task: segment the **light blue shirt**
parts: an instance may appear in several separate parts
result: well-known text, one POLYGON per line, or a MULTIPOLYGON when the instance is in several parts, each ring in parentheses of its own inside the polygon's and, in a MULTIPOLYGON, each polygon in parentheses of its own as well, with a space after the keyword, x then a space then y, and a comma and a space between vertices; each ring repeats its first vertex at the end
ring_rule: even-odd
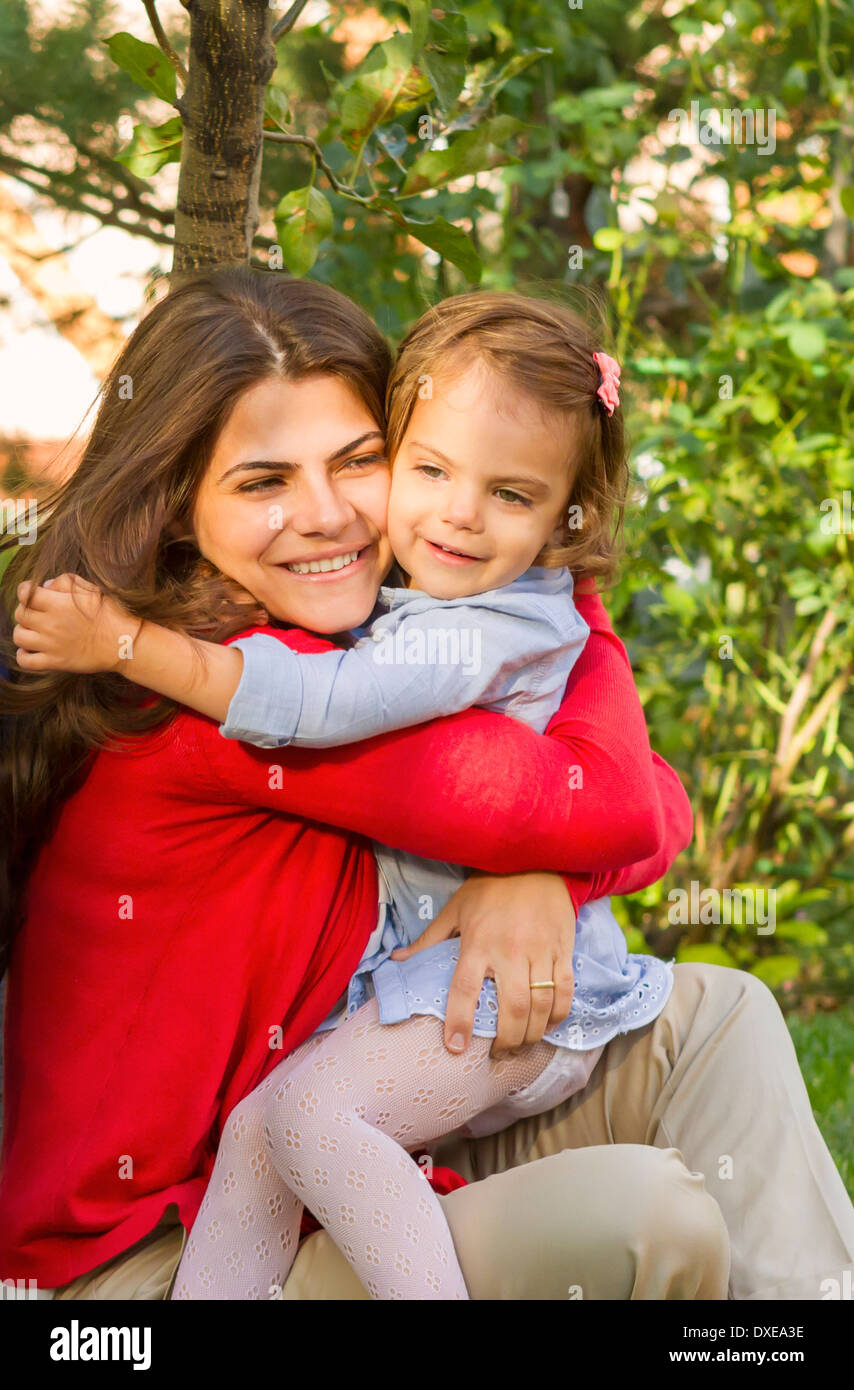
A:
POLYGON ((355 646, 318 653, 297 653, 274 637, 259 633, 232 643, 243 652, 243 672, 220 733, 262 747, 298 746, 325 747, 355 742, 479 705, 516 717, 541 734, 561 702, 568 677, 589 635, 589 628, 574 607, 572 574, 567 570, 532 567, 511 584, 473 596, 440 601, 420 590, 381 586, 374 619, 357 633, 355 646))

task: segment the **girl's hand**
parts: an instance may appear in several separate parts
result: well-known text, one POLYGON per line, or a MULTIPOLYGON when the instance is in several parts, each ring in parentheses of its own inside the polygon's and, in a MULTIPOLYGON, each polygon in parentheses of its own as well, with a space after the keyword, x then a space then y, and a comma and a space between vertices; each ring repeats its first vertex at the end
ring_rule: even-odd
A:
POLYGON ((34 672, 55 671, 94 673, 116 670, 132 653, 133 641, 143 623, 114 601, 105 597, 97 586, 77 575, 64 574, 39 587, 28 581, 17 586, 19 602, 14 613, 15 623, 12 638, 17 648, 17 664, 21 670, 34 672))
POLYGON ((574 989, 572 962, 576 916, 565 882, 559 874, 537 871, 495 876, 473 871, 414 945, 391 953, 393 959, 404 960, 439 941, 459 935, 461 942, 460 956, 450 988, 445 1025, 445 1045, 453 1052, 463 1052, 470 1044, 477 1001, 484 978, 494 978, 498 995, 497 1034, 490 1053, 495 1058, 537 1041, 570 1013, 574 989), (554 980, 554 988, 530 990, 531 982, 554 980))

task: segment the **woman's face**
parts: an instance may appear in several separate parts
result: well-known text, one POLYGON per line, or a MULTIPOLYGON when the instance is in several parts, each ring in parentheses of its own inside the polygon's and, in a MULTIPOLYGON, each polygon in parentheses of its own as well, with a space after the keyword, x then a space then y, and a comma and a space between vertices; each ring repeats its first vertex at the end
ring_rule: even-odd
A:
POLYGON ((295 382, 272 377, 247 390, 238 401, 220 435, 193 507, 193 526, 199 549, 218 569, 248 590, 273 617, 319 633, 342 632, 365 622, 375 606, 378 589, 390 569, 392 555, 386 532, 389 477, 383 434, 355 390, 337 376, 317 375, 295 382))

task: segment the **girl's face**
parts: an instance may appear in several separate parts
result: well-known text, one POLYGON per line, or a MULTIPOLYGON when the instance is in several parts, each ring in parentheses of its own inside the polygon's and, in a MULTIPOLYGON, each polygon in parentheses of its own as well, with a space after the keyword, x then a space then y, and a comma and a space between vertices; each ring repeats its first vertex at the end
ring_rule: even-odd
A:
POLYGON ((457 377, 433 381, 433 398, 418 399, 394 461, 388 513, 389 536, 396 558, 411 578, 411 586, 443 600, 472 595, 508 584, 525 572, 546 543, 553 539, 571 492, 571 422, 557 414, 545 416, 538 405, 496 376, 479 360, 457 377))
POLYGON ((319 633, 337 633, 362 624, 370 615, 392 559, 387 530, 389 475, 383 436, 357 392, 337 376, 317 375, 295 382, 272 377, 251 388, 240 397, 218 439, 193 507, 193 527, 200 552, 225 574, 247 589, 273 617, 319 633))

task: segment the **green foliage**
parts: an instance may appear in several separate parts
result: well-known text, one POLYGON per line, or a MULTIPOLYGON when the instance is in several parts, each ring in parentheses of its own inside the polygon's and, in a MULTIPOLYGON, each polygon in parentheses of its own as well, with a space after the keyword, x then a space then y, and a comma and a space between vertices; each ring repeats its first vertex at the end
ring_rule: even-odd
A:
MULTIPOLYGON (((854 972, 851 889, 854 722, 850 633, 854 617, 854 559, 850 535, 835 532, 829 503, 851 486, 851 364, 854 341, 854 292, 815 276, 807 285, 782 288, 757 312, 705 303, 705 321, 686 326, 679 336, 683 357, 664 356, 674 339, 631 334, 626 376, 639 381, 632 418, 638 460, 661 470, 637 483, 638 505, 627 518, 628 559, 611 610, 635 662, 654 747, 678 767, 690 788, 695 815, 695 842, 670 877, 685 887, 692 879, 722 890, 744 877, 777 894, 775 933, 762 941, 754 928, 729 924, 673 929, 664 884, 637 903, 629 918, 654 943, 685 947, 711 942, 773 986, 850 993, 854 972), (677 579, 666 576, 674 562, 681 566, 677 579), (805 330, 822 345, 815 353, 805 330)), ((631 292, 622 277, 617 292, 631 292)))
POLYGON ((278 238, 286 266, 294 275, 305 275, 314 263, 320 241, 331 232, 333 223, 332 210, 327 199, 313 185, 285 195, 277 207, 274 217, 278 238))
MULTIPOLYGON (((132 170, 114 160, 126 141, 117 128, 122 115, 137 110, 141 97, 146 110, 141 119, 148 122, 147 101, 136 81, 111 61, 106 44, 117 28, 111 0, 79 0, 63 8, 63 22, 51 25, 42 7, 36 15, 27 0, 4 0, 0 10, 0 171, 55 201, 58 206, 98 217, 101 221, 166 243, 174 209, 164 206, 132 170)), ((158 50, 158 72, 165 60, 158 50)))
POLYGON ((179 161, 181 156, 182 128, 181 118, 176 116, 154 128, 140 122, 135 128, 132 138, 127 148, 116 156, 117 160, 140 178, 149 178, 167 163, 179 161))
MULTIPOLYGON (((402 28, 373 47, 357 68, 344 72, 337 47, 320 25, 290 35, 265 98, 265 128, 305 136, 314 116, 320 127, 311 132, 324 152, 319 162, 310 144, 287 146, 291 156, 281 161, 287 185, 278 189, 273 218, 283 263, 292 274, 305 275, 313 268, 324 241, 346 228, 349 201, 357 206, 363 234, 380 227, 380 242, 392 256, 401 254, 401 233, 423 244, 473 284, 479 282, 483 263, 467 231, 425 201, 450 184, 519 161, 508 146, 524 129, 524 123, 505 113, 489 118, 490 105, 511 79, 544 56, 546 50, 523 51, 498 64, 489 61, 475 65, 475 80, 470 91, 465 84, 472 60, 471 41, 462 12, 430 10, 420 2, 407 7, 412 29, 402 28), (315 185, 325 175, 336 197, 330 201, 315 185), (317 76, 325 78, 329 92, 318 102, 317 76), (432 107, 443 124, 441 140, 435 139, 432 107), (302 109, 293 106, 293 87, 307 99, 302 109)), ((113 61, 147 91, 174 105, 176 100, 176 72, 159 48, 121 32, 106 44, 113 61)), ((156 128, 142 121, 119 161, 139 178, 151 177, 168 161, 180 158, 180 140, 172 120, 156 128)), ((268 198, 271 188, 266 176, 262 194, 268 198)))
POLYGON ((817 1013, 810 1017, 789 1016, 788 1024, 815 1116, 850 1196, 854 1201, 854 1010, 844 1009, 831 1014, 817 1013))

